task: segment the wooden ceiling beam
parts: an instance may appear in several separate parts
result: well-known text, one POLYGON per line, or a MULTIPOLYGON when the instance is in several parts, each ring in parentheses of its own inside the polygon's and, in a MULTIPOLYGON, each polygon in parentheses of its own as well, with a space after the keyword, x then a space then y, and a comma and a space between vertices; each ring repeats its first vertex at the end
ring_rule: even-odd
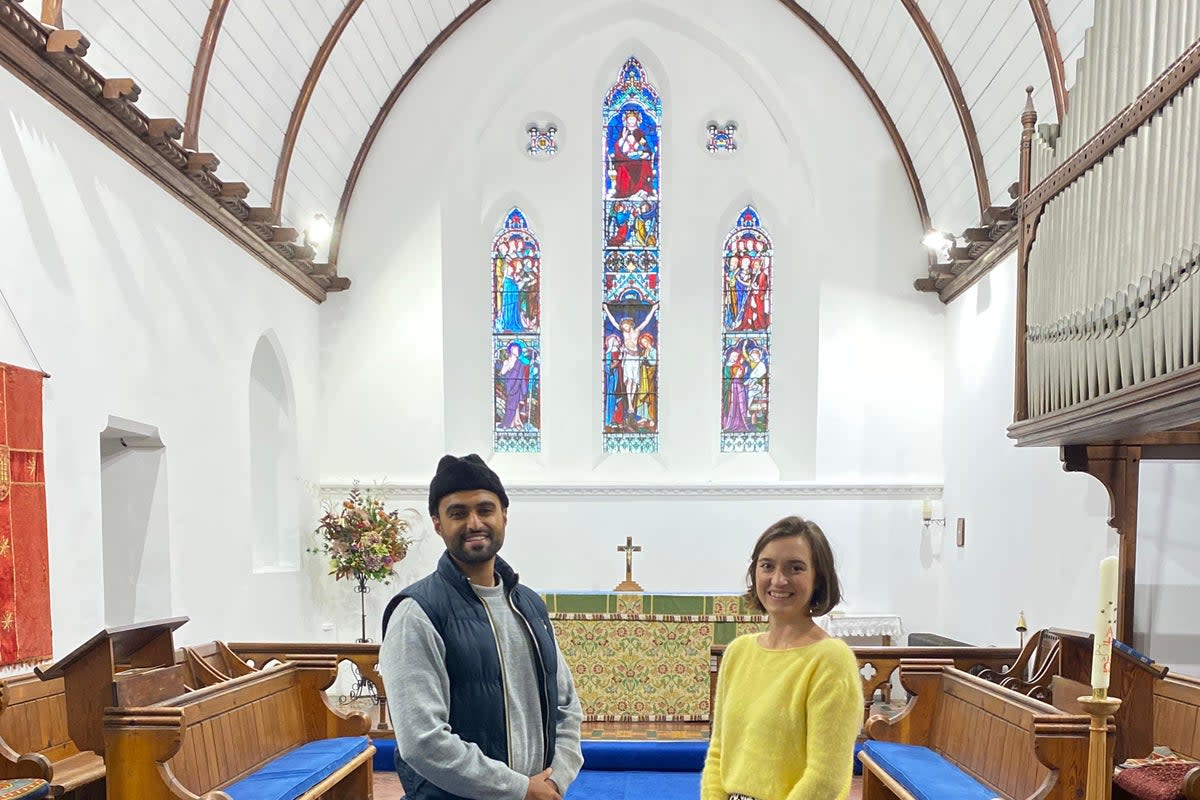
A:
POLYGON ((1046 60, 1057 112, 1057 120, 1060 124, 1064 121, 1068 108, 1068 95, 1065 88, 1065 67, 1058 40, 1046 0, 1029 0, 1030 5, 1040 36, 1046 60))
POLYGON ((940 40, 922 11, 917 0, 901 0, 925 42, 938 67, 949 93, 962 130, 972 167, 981 215, 991 205, 991 196, 986 169, 973 119, 959 80, 940 40))
MULTIPOLYGON (((404 73, 381 107, 361 144, 346 181, 335 218, 329 252, 330 262, 336 263, 340 249, 341 236, 348 208, 368 154, 383 125, 399 98, 423 66, 449 37, 490 0, 474 0, 452 22, 435 37, 404 73)), ((855 79, 868 98, 888 133, 906 174, 923 232, 932 227, 928 206, 916 170, 904 141, 885 105, 862 71, 840 44, 812 15, 794 0, 778 0, 781 4, 808 27, 838 58, 855 79)))
POLYGON ((363 0, 348 0, 321 44, 301 87, 286 130, 276 169, 271 200, 271 206, 276 222, 280 220, 282 207, 291 160, 307 109, 324 68, 337 44, 363 0))
POLYGON ((284 258, 274 246, 264 240, 229 207, 246 204, 234 196, 221 196, 225 187, 207 171, 204 183, 184 172, 189 154, 176 141, 183 128, 175 119, 149 119, 130 101, 136 84, 127 79, 107 79, 79 56, 87 41, 76 32, 49 30, 36 17, 11 0, 0 0, 0 64, 97 138, 292 285, 317 302, 324 300, 328 291, 337 291, 349 285, 345 279, 315 280, 304 271, 303 266, 284 258))
POLYGON ((195 62, 188 97, 188 101, 184 125, 183 146, 188 149, 195 150, 199 148, 198 135, 209 73, 217 42, 223 23, 229 0, 212 0, 206 24, 200 40, 199 49, 195 62))

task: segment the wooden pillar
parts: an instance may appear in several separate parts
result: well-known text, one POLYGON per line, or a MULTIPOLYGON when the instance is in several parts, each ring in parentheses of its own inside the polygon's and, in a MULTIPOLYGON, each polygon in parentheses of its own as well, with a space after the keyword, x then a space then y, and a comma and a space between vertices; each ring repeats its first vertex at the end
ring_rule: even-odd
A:
POLYGON ((1142 453, 1141 445, 1105 445, 1101 446, 1069 445, 1062 448, 1060 454, 1066 472, 1084 472, 1096 478, 1105 486, 1110 498, 1109 524, 1119 535, 1119 558, 1117 638, 1124 642, 1131 642, 1133 634, 1133 603, 1135 584, 1139 469, 1142 453))

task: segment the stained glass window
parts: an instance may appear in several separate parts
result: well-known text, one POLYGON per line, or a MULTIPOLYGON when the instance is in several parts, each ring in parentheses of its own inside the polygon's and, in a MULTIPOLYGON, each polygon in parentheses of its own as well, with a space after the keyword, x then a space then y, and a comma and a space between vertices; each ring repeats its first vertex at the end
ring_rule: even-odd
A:
POLYGON ((493 290, 492 358, 494 383, 494 411, 493 444, 495 452, 518 453, 540 452, 541 439, 540 372, 540 246, 520 209, 514 208, 507 214, 501 229, 493 239, 491 254, 491 279, 493 290))
POLYGON ((637 59, 630 56, 603 102, 604 140, 603 223, 604 233, 602 303, 603 446, 605 452, 653 453, 658 451, 659 269, 660 130, 662 114, 661 99, 637 59))
POLYGON ((771 299, 773 245, 754 208, 748 205, 739 215, 736 225, 725 241, 723 256, 723 295, 721 452, 767 452, 769 444, 768 426, 771 299))

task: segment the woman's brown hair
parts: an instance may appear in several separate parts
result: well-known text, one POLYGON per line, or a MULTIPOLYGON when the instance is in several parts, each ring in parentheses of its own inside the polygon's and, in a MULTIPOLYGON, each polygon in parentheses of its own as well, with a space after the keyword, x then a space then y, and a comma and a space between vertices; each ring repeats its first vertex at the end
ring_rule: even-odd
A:
POLYGON ((771 525, 759 537, 754 547, 747 571, 747 591, 745 598, 748 605, 759 612, 765 611, 755 591, 755 578, 757 562, 762 551, 769 543, 778 539, 795 536, 806 539, 812 552, 812 564, 808 565, 814 573, 813 590, 810 607, 811 616, 817 617, 826 615, 841 602, 841 590, 835 567, 833 552, 824 533, 816 523, 796 516, 788 516, 771 525))

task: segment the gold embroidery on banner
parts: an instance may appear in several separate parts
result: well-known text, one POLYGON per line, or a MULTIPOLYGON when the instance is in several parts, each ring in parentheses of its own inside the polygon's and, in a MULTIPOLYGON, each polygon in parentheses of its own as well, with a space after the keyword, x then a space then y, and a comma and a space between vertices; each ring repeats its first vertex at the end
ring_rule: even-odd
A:
POLYGON ((11 542, 8 538, 4 539, 0 539, 0 556, 6 556, 9 554, 11 542))
POLYGON ((0 627, 5 631, 11 630, 15 621, 14 613, 11 611, 7 611, 4 615, 2 619, 0 619, 0 627))
POLYGON ((10 452, 8 446, 0 446, 0 501, 7 499, 11 488, 10 465, 10 452))
POLYGON ((38 453, 30 453, 25 463, 27 482, 35 482, 37 477, 38 457, 38 453))

